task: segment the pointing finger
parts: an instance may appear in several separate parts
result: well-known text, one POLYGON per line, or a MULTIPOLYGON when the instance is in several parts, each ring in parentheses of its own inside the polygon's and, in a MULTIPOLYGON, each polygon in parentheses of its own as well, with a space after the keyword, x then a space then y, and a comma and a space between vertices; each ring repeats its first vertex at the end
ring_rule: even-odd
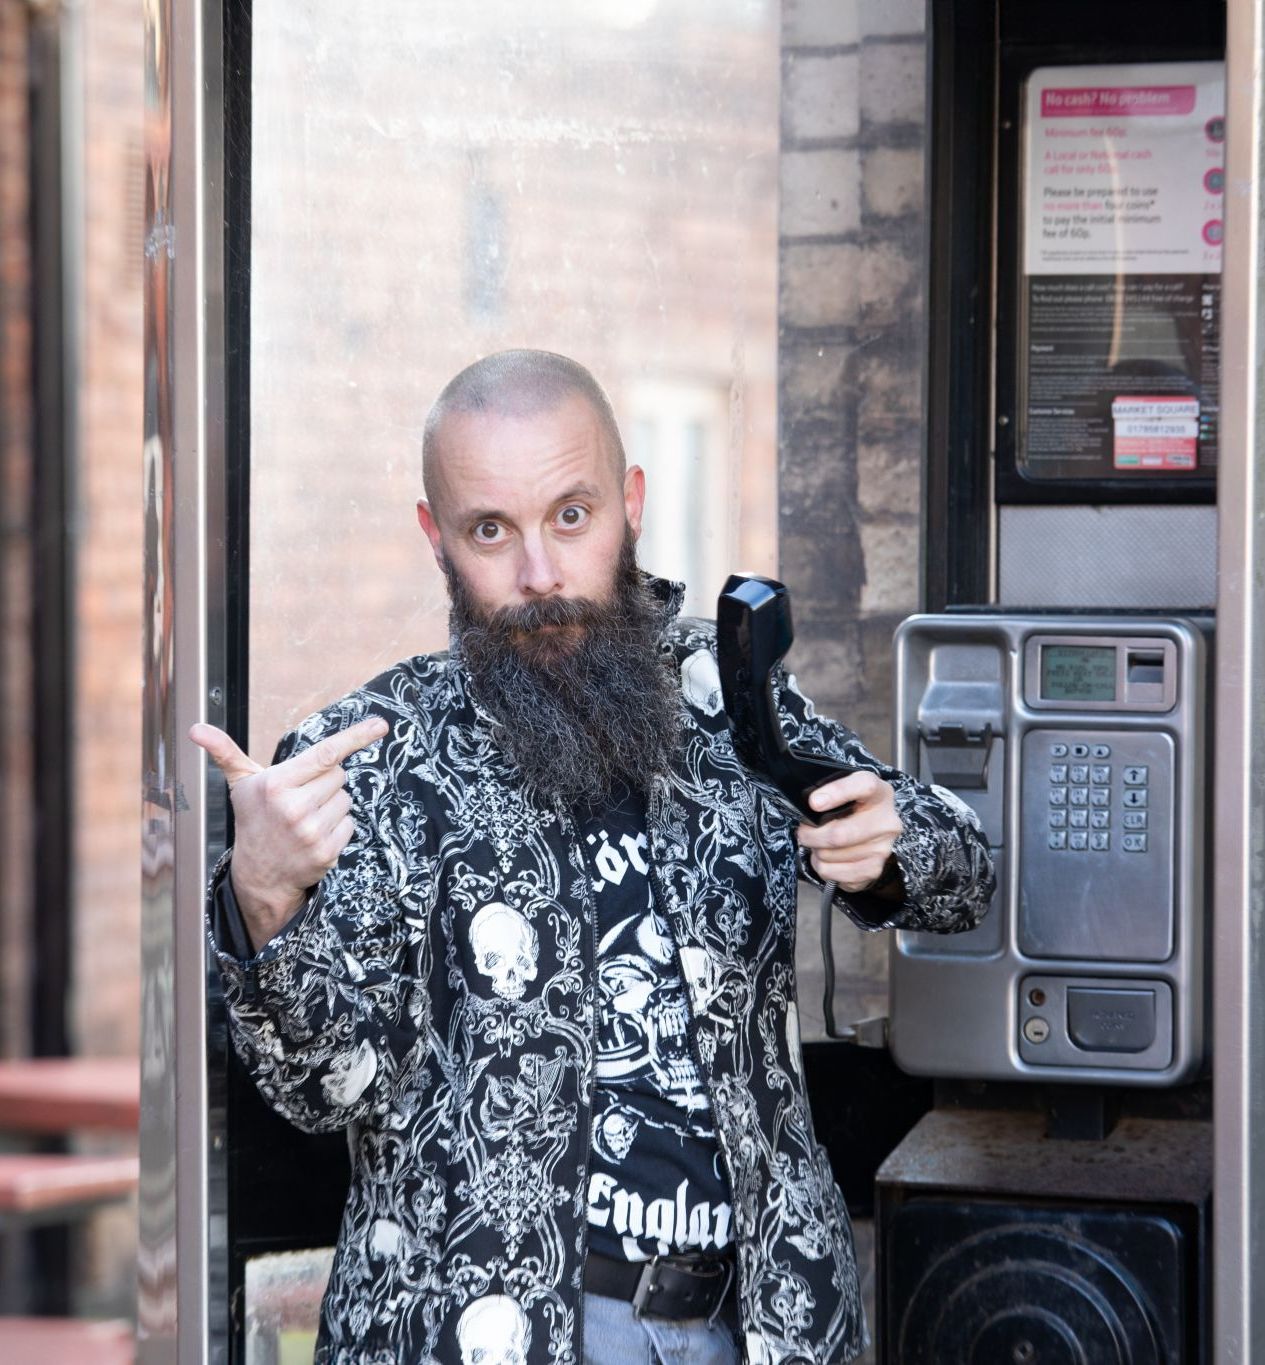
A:
POLYGON ((189 738, 203 749, 218 766, 231 787, 242 778, 261 772, 261 767, 245 753, 225 731, 206 723, 200 722, 193 725, 189 732, 189 738))
POLYGON ((353 754, 377 741, 387 734, 389 728, 386 721, 380 717, 370 717, 323 739, 280 765, 295 783, 305 782, 332 770, 353 754))

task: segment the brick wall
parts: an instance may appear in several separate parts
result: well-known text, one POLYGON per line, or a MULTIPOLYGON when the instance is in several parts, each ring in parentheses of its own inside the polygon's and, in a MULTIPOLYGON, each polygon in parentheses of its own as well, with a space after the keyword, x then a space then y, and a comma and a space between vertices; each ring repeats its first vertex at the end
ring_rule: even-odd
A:
POLYGON ((795 595, 798 667, 827 707, 848 720, 882 753, 889 752, 890 634, 898 620, 917 606, 923 297, 922 155, 926 61, 922 0, 786 0, 784 22, 780 256, 780 553, 782 570, 795 595))
POLYGON ((135 1055, 139 1046, 139 850, 142 505, 140 479, 142 405, 141 292, 141 14, 138 0, 101 0, 84 8, 84 202, 82 443, 78 558, 77 835, 74 1032, 80 1052, 135 1055))
MULTIPOLYGON (((72 1036, 76 1050, 87 1055, 139 1055, 140 765, 142 502, 142 185, 141 181, 143 36, 140 0, 96 0, 83 8, 84 181, 81 426, 76 727, 75 885, 72 1036)), ((135 1300, 136 1209, 133 1203, 94 1217, 78 1248, 77 1297, 83 1310, 130 1314, 135 1300)))
MULTIPOLYGON (((797 636, 790 664, 820 708, 850 724, 879 755, 890 756, 892 631, 901 619, 918 608, 923 346, 923 160, 926 49, 923 0, 786 0, 783 10, 783 87, 781 125, 779 444, 779 549, 781 574, 793 592, 797 636)), ((839 983, 836 1006, 841 1022, 885 1011, 887 946, 884 935, 861 935, 841 925, 835 938, 839 983)), ((800 951, 801 1016, 806 1036, 822 1036, 821 967, 814 933, 803 932, 800 951)), ((816 906, 804 902, 805 925, 816 925, 816 906)))
POLYGON ((0 143, 7 151, 0 159, 0 1056, 21 1056, 29 1046, 29 979, 31 799, 30 694, 30 538, 29 516, 32 432, 31 269, 27 162, 20 152, 28 143, 27 5, 21 0, 0 0, 0 143))

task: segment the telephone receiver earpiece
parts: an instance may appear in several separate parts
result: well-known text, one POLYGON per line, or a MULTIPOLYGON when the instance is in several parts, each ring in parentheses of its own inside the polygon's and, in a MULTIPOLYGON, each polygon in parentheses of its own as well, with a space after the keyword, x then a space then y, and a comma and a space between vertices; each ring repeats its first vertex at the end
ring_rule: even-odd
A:
POLYGON ((854 802, 823 813, 810 808, 807 797, 817 788, 856 769, 835 761, 802 752, 788 744, 779 722, 772 686, 772 674, 794 641, 789 592, 781 582, 757 575, 730 575, 719 597, 717 607, 717 648, 722 695, 736 753, 747 769, 773 783, 796 818, 816 825, 851 812, 854 802))

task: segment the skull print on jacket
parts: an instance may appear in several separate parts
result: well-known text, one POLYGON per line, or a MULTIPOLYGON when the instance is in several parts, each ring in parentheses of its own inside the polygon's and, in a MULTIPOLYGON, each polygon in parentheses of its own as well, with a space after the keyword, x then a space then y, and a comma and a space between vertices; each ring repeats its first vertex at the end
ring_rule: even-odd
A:
MULTIPOLYGON (((371 714, 387 719, 389 735, 346 761, 357 831, 306 907, 248 963, 217 948, 235 1047, 270 1106, 308 1132, 348 1128, 353 1178, 325 1297, 316 1360, 334 1365, 471 1361, 578 1363, 597 1002, 595 905, 573 815, 529 797, 498 746, 495 725, 473 700, 459 659, 439 654, 404 661, 287 734, 277 752, 283 758, 371 714)), ((846 1362, 864 1347, 865 1332, 849 1217, 809 1118, 799 1050, 793 959, 797 878, 803 870, 784 809, 738 763, 719 707, 712 624, 675 618, 681 589, 655 581, 665 606, 663 647, 683 676, 684 746, 676 767, 647 794, 647 833, 657 909, 675 941, 689 999, 688 1038, 709 1096, 732 1199, 744 1356, 749 1362, 846 1362)), ((777 687, 783 726, 792 742, 878 773, 893 784, 904 830, 895 847, 908 893, 903 904, 838 894, 836 904, 866 928, 896 926, 950 932, 976 924, 994 888, 989 855, 972 814, 953 798, 878 763, 845 728, 822 718, 784 675, 777 687)))

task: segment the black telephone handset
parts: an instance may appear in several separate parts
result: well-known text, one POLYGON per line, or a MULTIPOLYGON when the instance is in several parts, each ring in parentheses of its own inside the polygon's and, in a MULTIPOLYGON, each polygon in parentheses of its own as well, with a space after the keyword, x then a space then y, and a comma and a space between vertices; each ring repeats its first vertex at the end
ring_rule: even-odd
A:
POLYGON ((806 798, 818 787, 856 769, 831 759, 805 753, 789 745, 781 729, 772 690, 772 673, 794 641, 789 595, 783 583, 756 575, 731 575, 719 596, 717 610, 717 649, 722 695, 735 749, 743 764, 772 783, 780 792, 796 818, 815 824, 852 812, 854 802, 824 812, 811 809, 806 798))

